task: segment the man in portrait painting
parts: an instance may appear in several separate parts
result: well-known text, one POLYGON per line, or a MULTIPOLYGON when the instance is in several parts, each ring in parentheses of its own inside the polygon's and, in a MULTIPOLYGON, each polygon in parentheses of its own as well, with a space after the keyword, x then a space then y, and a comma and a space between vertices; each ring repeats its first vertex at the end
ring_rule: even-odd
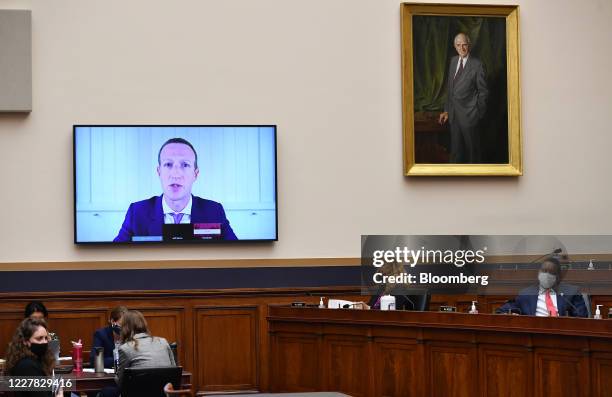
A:
POLYGON ((506 39, 505 18, 491 17, 414 15, 413 20, 413 54, 415 162, 435 164, 503 164, 508 162, 508 117, 506 39))
POLYGON ((464 33, 458 33, 454 39, 454 47, 458 55, 451 59, 447 79, 448 92, 444 110, 439 116, 439 122, 442 126, 448 121, 450 125, 450 163, 481 163, 480 125, 485 115, 488 95, 486 76, 484 65, 478 58, 470 55, 470 37, 464 33))

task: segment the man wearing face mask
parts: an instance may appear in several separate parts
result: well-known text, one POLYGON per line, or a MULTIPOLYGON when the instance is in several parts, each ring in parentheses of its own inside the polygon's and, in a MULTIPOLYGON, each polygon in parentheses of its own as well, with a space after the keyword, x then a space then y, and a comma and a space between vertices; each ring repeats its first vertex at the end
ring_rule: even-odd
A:
MULTIPOLYGON (((51 376, 55 363, 54 356, 48 348, 49 337, 45 320, 33 318, 26 318, 21 323, 15 332, 11 342, 8 347, 6 362, 6 374, 13 376, 25 376, 29 377, 38 376, 51 376)), ((18 397, 52 397, 51 391, 23 391, 14 394, 18 397)), ((55 397, 63 396, 62 390, 60 389, 55 397)))
POLYGON ((113 368, 114 363, 113 360, 113 351, 115 348, 115 343, 119 341, 119 337, 121 330, 121 323, 123 315, 127 312, 127 308, 123 306, 119 306, 114 308, 111 312, 108 326, 95 331, 93 341, 90 357, 90 364, 93 368, 95 359, 94 348, 97 347, 103 347, 104 351, 104 364, 105 368, 113 368))
POLYGON ((496 310, 497 313, 506 313, 541 316, 548 316, 555 317, 559 316, 588 317, 584 300, 577 287, 567 284, 561 283, 561 268, 560 263, 556 258, 550 257, 543 262, 538 273, 538 285, 529 287, 522 290, 516 298, 508 302, 496 310))

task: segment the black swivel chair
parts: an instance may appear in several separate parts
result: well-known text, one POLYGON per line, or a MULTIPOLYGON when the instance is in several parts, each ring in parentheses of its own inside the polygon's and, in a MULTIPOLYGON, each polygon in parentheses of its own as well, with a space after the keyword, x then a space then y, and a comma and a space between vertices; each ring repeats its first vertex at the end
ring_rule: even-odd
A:
POLYGON ((182 367, 151 367, 149 368, 126 368, 124 371, 121 393, 121 397, 165 397, 164 387, 167 383, 171 383, 175 389, 179 389, 181 385, 182 367))

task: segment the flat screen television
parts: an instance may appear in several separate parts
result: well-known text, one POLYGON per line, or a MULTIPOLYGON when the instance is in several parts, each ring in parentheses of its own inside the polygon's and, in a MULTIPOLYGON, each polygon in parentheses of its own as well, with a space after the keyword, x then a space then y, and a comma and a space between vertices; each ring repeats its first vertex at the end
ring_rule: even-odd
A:
POLYGON ((190 243, 278 241, 276 157, 276 125, 73 125, 74 156, 74 240, 76 244, 173 244, 190 243))

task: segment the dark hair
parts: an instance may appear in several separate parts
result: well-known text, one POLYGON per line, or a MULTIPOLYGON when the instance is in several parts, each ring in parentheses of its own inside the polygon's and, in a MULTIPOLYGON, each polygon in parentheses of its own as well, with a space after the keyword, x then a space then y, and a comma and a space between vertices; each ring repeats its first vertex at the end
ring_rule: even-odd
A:
POLYGON ((45 319, 46 318, 48 317, 48 312, 46 308, 42 302, 38 301, 32 301, 26 305, 24 313, 24 318, 29 318, 31 314, 36 313, 34 312, 39 312, 43 313, 45 319))
POLYGON ((122 319, 121 336, 122 343, 133 342, 134 344, 134 349, 138 351, 138 343, 134 337, 136 334, 143 333, 150 335, 147 323, 143 315, 140 311, 134 310, 129 310, 123 315, 122 319))
POLYGON ((128 310, 125 306, 118 306, 111 310, 110 317, 115 322, 122 318, 123 316, 128 310))
POLYGON ((558 270, 562 269, 561 268, 560 262, 558 258, 554 257, 550 256, 552 257, 548 257, 541 263, 549 262, 553 264, 554 264, 557 269, 558 270))
MULTIPOLYGON (((48 328, 46 322, 38 319, 26 318, 20 324, 16 330, 11 341, 8 346, 6 358, 6 373, 10 375, 12 370, 21 359, 28 357, 34 360, 39 359, 32 352, 29 347, 25 344, 40 327, 48 328)), ((52 350, 47 348, 47 351, 41 359, 42 368, 46 375, 50 375, 55 363, 55 359, 52 350)), ((22 374, 11 374, 17 376, 22 374)))
POLYGON ((198 169, 197 160, 198 156, 196 151, 193 146, 190 142, 182 138, 171 138, 166 141, 160 148, 158 154, 158 165, 161 165, 161 152, 166 145, 174 143, 187 145, 194 152, 195 158, 194 169, 198 169))
POLYGON ((561 276, 561 265, 559 259, 555 257, 550 256, 545 259, 542 263, 542 265, 547 262, 553 264, 554 266, 554 272, 558 277, 558 282, 560 281, 559 279, 561 276))

